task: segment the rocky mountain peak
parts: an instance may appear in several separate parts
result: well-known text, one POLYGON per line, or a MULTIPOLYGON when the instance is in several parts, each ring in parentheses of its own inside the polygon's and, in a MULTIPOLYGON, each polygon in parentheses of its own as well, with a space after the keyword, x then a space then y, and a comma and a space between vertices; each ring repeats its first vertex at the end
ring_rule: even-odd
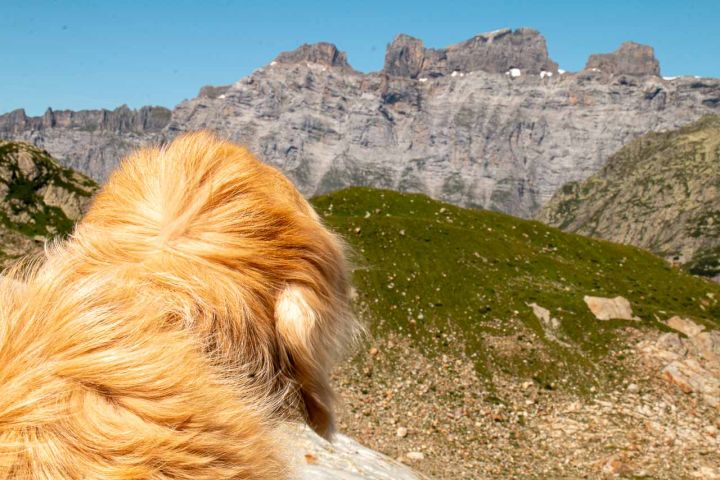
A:
POLYGON ((624 42, 618 49, 611 53, 599 54, 594 54, 589 57, 586 65, 585 70, 596 70, 615 75, 625 74, 626 75, 645 75, 660 76, 660 65, 654 54, 654 49, 650 46, 632 42, 624 42))
POLYGON ((431 49, 425 48, 422 41, 405 34, 397 35, 386 51, 385 64, 383 71, 389 75, 414 78, 443 76, 457 72, 483 71, 491 73, 504 73, 516 68, 521 72, 535 74, 545 71, 557 73, 557 64, 549 58, 545 39, 538 31, 527 28, 512 30, 507 28, 477 35, 470 39, 442 49, 431 49))
POLYGON ((336 67, 348 69, 353 69, 348 62, 346 53, 341 51, 333 44, 325 42, 310 44, 304 44, 292 51, 282 52, 276 57, 275 62, 292 64, 306 62, 319 64, 331 67, 336 67))

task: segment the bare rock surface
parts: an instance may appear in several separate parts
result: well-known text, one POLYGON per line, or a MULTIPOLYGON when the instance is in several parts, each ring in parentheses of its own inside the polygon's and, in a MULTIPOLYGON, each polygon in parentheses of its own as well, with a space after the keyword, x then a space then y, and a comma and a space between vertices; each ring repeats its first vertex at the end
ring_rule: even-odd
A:
POLYGON ((586 64, 585 70, 604 72, 615 75, 649 75, 660 76, 660 66, 659 62, 655 57, 653 48, 649 46, 640 44, 633 42, 625 42, 615 51, 611 53, 601 54, 594 54, 590 56, 586 64))
POLYGON ((346 435, 336 434, 332 442, 323 439, 306 426, 297 424, 288 424, 284 429, 283 433, 292 447, 294 457, 292 467, 294 471, 293 479, 299 480, 419 480, 428 478, 412 471, 409 467, 384 455, 363 446, 346 435))
POLYGON ((619 296, 613 298, 609 298, 589 296, 584 296, 585 303, 598 320, 609 320, 613 319, 632 320, 640 320, 633 315, 630 303, 626 298, 619 296))
POLYGON ((662 378, 687 394, 695 394, 704 400, 707 404, 720 410, 720 331, 714 330, 705 331, 705 326, 696 323, 691 320, 678 317, 673 317, 666 323, 672 328, 682 333, 684 338, 675 333, 667 333, 662 335, 654 342, 647 342, 641 345, 642 351, 666 363, 661 372, 662 378))
POLYGON ((276 58, 275 62, 292 64, 304 62, 314 63, 332 67, 336 67, 353 70, 348 63, 346 53, 338 50, 336 46, 330 43, 324 42, 313 44, 304 44, 295 50, 287 52, 283 52, 276 58))

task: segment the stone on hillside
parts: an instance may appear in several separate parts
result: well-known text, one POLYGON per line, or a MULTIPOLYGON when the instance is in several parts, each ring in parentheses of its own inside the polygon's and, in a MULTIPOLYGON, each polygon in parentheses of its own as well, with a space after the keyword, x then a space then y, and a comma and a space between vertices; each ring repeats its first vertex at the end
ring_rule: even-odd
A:
POLYGON ((691 340, 693 345, 701 356, 708 361, 720 364, 720 331, 709 331, 707 332, 703 332, 695 336, 691 340))
POLYGON ((667 381, 676 385, 681 390, 686 393, 699 393, 707 403, 712 406, 720 406, 720 379, 710 371, 704 368, 694 359, 690 358, 685 358, 687 359, 674 361, 665 367, 662 372, 662 377, 667 381))
POLYGON ((656 347, 662 352, 668 352, 672 354, 676 357, 681 357, 686 355, 688 351, 687 347, 677 333, 668 332, 661 335, 656 342, 656 347))
POLYGON ((365 447, 343 434, 336 434, 332 443, 316 435, 310 428, 296 424, 287 424, 283 430, 283 434, 287 439, 287 444, 291 445, 293 474, 291 478, 295 480, 419 480, 421 477, 406 466, 386 456, 365 447))
POLYGON ((697 324, 688 319, 677 316, 674 316, 668 320, 667 324, 669 327, 682 333, 689 337, 693 337, 698 334, 705 330, 705 327, 697 324))
POLYGON ((600 467, 602 473, 607 476, 616 477, 620 476, 624 477, 632 475, 632 468, 622 459, 616 456, 612 456, 601 463, 601 469, 600 467))
POLYGON ((535 303, 528 304, 532 309, 535 316, 544 324, 550 325, 554 319, 551 318, 549 310, 535 303))
POLYGON ((632 310, 630 303, 626 298, 619 296, 612 298, 585 296, 584 300, 588 307, 598 320, 609 320, 613 319, 630 320, 641 320, 637 317, 633 317, 632 310))
POLYGON ((655 57, 653 47, 632 42, 625 42, 615 51, 611 53, 601 54, 594 54, 590 56, 586 64, 585 70, 592 71, 596 71, 617 75, 647 75, 660 76, 660 66, 658 61, 655 57))
POLYGON ((425 456, 422 452, 413 451, 406 453, 406 457, 411 460, 416 461, 424 460, 425 456))
POLYGON ((569 346, 567 343, 559 339, 558 335, 561 324, 560 320, 551 316, 551 314, 549 310, 535 303, 526 304, 531 307, 535 316, 538 318, 547 338, 565 346, 569 346))

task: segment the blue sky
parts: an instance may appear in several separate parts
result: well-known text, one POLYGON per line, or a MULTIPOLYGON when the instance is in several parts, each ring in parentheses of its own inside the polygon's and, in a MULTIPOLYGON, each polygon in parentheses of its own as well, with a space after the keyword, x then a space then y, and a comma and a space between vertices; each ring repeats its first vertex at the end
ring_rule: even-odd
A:
POLYGON ((309 1, 299 2, 277 1, 252 2, 240 1, 87 1, 0 0, 0 113, 22 107, 35 116, 50 107, 54 109, 112 108, 125 103, 135 108, 147 104, 172 107, 184 99, 194 97, 201 86, 208 84, 228 84, 270 62, 280 51, 292 49, 304 42, 331 41, 348 53, 349 61, 357 70, 369 71, 381 69, 387 43, 400 31, 421 38, 428 47, 442 47, 480 33, 506 27, 529 26, 540 30, 547 39, 551 57, 568 71, 581 69, 590 53, 613 51, 622 41, 632 40, 654 46, 664 75, 696 75, 720 77, 720 0, 529 1, 513 0, 500 2, 472 1, 309 1))

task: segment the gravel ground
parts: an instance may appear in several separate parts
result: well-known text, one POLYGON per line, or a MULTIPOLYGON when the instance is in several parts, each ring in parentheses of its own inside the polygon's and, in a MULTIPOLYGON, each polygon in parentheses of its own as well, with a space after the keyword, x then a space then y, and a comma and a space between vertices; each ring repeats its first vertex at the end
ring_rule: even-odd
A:
POLYGON ((609 390, 582 396, 544 388, 531 380, 523 381, 498 375, 493 378, 494 392, 476 376, 472 361, 462 354, 428 359, 407 338, 395 336, 371 342, 367 350, 335 372, 335 382, 344 404, 339 419, 340 430, 363 443, 437 479, 558 478, 650 478, 658 479, 720 478, 720 410, 710 406, 693 394, 686 394, 660 378, 662 363, 642 353, 638 345, 649 340, 636 331, 628 330, 625 343, 615 352, 627 374, 623 383, 609 390))

